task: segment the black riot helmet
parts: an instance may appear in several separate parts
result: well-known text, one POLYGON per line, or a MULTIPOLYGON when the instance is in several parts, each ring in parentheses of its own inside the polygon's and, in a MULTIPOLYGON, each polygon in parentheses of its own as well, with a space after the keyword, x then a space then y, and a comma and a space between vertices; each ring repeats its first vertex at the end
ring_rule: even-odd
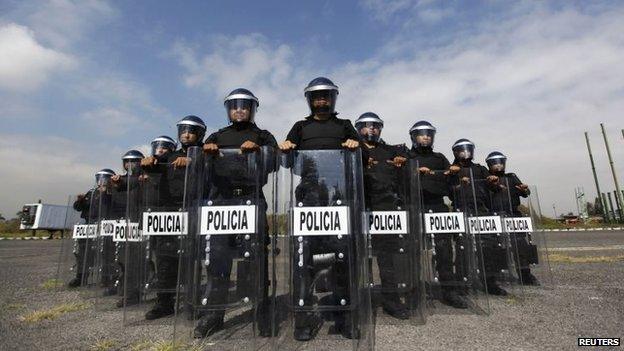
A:
POLYGON ((374 143, 378 143, 380 139, 381 132, 383 128, 384 124, 383 120, 376 114, 372 112, 366 112, 358 117, 358 118, 355 122, 355 127, 359 134, 362 139, 366 141, 374 143), (363 128, 366 128, 366 130, 362 131, 363 128))
POLYGON ((433 148, 434 140, 436 132, 436 128, 432 124, 427 121, 422 120, 417 122, 411 127, 409 131, 412 142, 412 146, 415 148, 433 148), (428 136, 429 141, 427 141, 427 138, 417 138, 420 136, 428 136))
POLYGON ((190 115, 185 117, 176 124, 178 129, 178 139, 182 145, 184 147, 200 145, 203 140, 206 130, 206 126, 202 119, 194 115, 190 115), (193 142, 182 138, 182 134, 186 133, 197 135, 197 139, 193 142))
POLYGON ((167 153, 172 152, 176 150, 177 144, 175 140, 168 136, 164 135, 157 137, 151 141, 151 152, 152 156, 160 160, 161 160, 165 157, 167 153))
POLYGON ((131 150, 127 152, 122 156, 122 161, 124 169, 130 174, 135 174, 139 171, 140 167, 140 161, 145 157, 140 151, 136 150, 131 150))
POLYGON ((473 159, 475 146, 470 140, 463 138, 458 140, 453 144, 452 149, 454 156, 457 161, 469 161, 473 159))
POLYGON ((97 172, 96 171, 95 177, 96 183, 98 186, 105 185, 110 181, 111 177, 115 175, 114 171, 110 169, 103 169, 97 172))
POLYGON ((259 105, 259 101, 255 95, 249 90, 242 88, 238 88, 229 93, 227 97, 224 100, 224 104, 228 118, 228 122, 231 123, 254 122, 255 114, 259 105))
POLYGON ((319 77, 312 80, 304 90, 304 94, 306 98, 312 114, 335 114, 335 108, 338 92, 338 88, 330 79, 323 77, 319 77), (324 100, 325 104, 315 104, 314 100, 324 100))
POLYGON ((505 171, 506 161, 507 159, 505 155, 500 152, 496 151, 489 153, 486 158, 486 162, 490 171, 493 172, 497 173, 501 173, 505 171))

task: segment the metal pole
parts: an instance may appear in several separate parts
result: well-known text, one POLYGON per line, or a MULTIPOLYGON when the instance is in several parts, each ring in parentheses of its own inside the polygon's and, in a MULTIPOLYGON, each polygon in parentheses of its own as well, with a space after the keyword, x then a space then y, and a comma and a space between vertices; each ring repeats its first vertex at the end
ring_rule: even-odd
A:
MULTIPOLYGON (((604 139, 606 149, 611 169, 615 186, 616 192, 615 200, 618 208, 622 208, 622 200, 620 192, 621 188, 620 188, 613 161, 611 154, 607 136, 604 127, 603 123, 600 123, 601 128, 604 139)), ((618 212, 618 217, 621 221, 622 216, 622 212, 618 212)))
POLYGON ((555 220, 557 219, 556 208, 554 203, 552 206, 553 208, 554 218, 555 220))
POLYGON ((579 199, 579 195, 578 188, 575 188, 575 197, 577 209, 578 216, 580 217, 580 212, 579 199))
MULTIPOLYGON (((617 210, 620 216, 619 219, 620 222, 622 222, 622 208, 621 208, 619 203, 616 202, 617 208, 617 210)), ((617 199, 618 192, 616 189, 614 192, 614 195, 617 199)))
POLYGON ((602 202, 603 202, 605 206, 604 205, 603 211, 605 215, 605 223, 609 223, 611 222, 608 205, 607 199, 605 193, 602 193, 602 202))
POLYGON ((615 222, 617 221, 617 217, 615 211, 615 209, 613 205, 611 194, 612 193, 608 192, 607 195, 610 207, 611 218, 613 219, 613 222, 615 222))
POLYGON ((597 194, 597 196, 601 203, 601 208, 603 216, 603 219, 605 222, 608 221, 608 218, 606 210, 606 202, 603 201, 603 197, 601 196, 602 192, 601 194, 599 183, 596 172, 594 160, 591 149, 587 132, 583 133, 585 134, 586 143, 590 160, 592 171, 595 183, 597 194))

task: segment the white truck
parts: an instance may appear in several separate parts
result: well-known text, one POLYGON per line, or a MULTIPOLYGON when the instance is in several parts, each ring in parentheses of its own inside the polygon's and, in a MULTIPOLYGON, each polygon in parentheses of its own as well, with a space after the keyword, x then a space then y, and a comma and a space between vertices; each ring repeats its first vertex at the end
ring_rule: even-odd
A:
POLYGON ((60 231, 69 229, 73 229, 74 224, 80 223, 80 213, 74 210, 72 206, 35 203, 23 205, 20 220, 20 230, 37 230, 60 231))

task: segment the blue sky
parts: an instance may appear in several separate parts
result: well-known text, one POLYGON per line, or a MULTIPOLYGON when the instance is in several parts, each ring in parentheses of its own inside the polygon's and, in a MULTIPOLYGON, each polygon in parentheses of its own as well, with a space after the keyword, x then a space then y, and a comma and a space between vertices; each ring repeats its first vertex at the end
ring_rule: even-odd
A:
POLYGON ((120 169, 120 155, 130 148, 145 148, 151 138, 161 134, 175 135, 175 122, 187 113, 201 116, 213 131, 226 124, 221 98, 238 86, 250 87, 260 99, 258 123, 282 140, 292 123, 308 112, 301 92, 309 80, 322 74, 331 78, 342 88, 337 108, 352 120, 365 111, 375 111, 386 120, 385 138, 396 143, 408 141, 406 130, 418 119, 429 119, 440 129, 435 146, 450 157, 450 144, 463 136, 475 140, 479 162, 494 148, 509 154, 511 167, 527 182, 539 186, 544 208, 554 203, 564 211, 575 209, 572 195, 575 186, 583 186, 590 195, 594 193, 582 132, 590 131, 603 189, 613 189, 598 124, 606 122, 620 176, 624 176, 623 118, 624 96, 624 5, 620 2, 552 2, 367 0, 363 1, 265 2, 187 1, 183 3, 100 1, 5 1, 0 2, 0 146, 0 213, 14 214, 21 203, 39 199, 60 204, 67 194, 82 192, 90 186, 94 171, 104 167, 120 169))

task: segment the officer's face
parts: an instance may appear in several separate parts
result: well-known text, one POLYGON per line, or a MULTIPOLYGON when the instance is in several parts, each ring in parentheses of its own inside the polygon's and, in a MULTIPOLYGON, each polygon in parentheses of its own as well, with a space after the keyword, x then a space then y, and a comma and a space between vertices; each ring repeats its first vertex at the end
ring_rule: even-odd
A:
POLYGON ((179 136, 180 141, 181 143, 186 145, 190 144, 194 144, 197 142, 198 136, 198 135, 187 130, 182 132, 179 136))
POLYGON ((496 164, 491 164, 489 167, 490 171, 495 172, 503 172, 505 168, 505 165, 502 163, 494 163, 496 164))
POLYGON ((314 96, 312 102, 313 107, 317 108, 330 107, 331 105, 331 98, 328 96, 324 95, 320 95, 318 96, 314 96))
POLYGON ((425 147, 430 146, 431 146, 432 142, 432 137, 429 135, 426 134, 416 135, 416 140, 417 144, 425 147))
POLYGON ((161 146, 157 146, 154 151, 154 156, 160 157, 161 156, 165 155, 169 150, 165 147, 161 146))
POLYGON ((229 109, 229 117, 232 122, 245 122, 249 121, 250 117, 250 109, 247 107, 237 106, 233 106, 233 108, 229 109))
POLYGON ((363 126, 359 131, 360 135, 364 136, 371 135, 379 136, 381 131, 381 129, 377 126, 363 126))

